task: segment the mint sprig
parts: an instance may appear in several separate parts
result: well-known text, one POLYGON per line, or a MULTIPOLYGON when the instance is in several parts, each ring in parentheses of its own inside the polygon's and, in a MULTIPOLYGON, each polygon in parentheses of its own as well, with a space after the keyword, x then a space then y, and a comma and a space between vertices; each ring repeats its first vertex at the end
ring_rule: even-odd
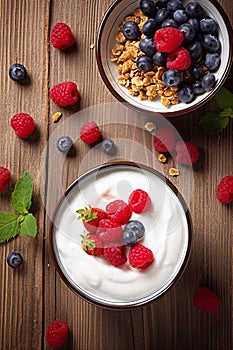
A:
POLYGON ((233 95, 230 91, 223 87, 219 91, 216 95, 216 101, 219 107, 220 107, 220 111, 216 112, 209 112, 203 116, 199 122, 199 125, 207 132, 217 132, 222 130, 226 128, 229 123, 230 119, 233 118, 233 95))
POLYGON ((11 205, 15 213, 7 212, 0 212, 0 243, 7 241, 15 237, 19 234, 21 236, 30 236, 35 237, 37 233, 37 225, 36 220, 33 214, 28 212, 31 206, 32 200, 32 195, 33 189, 31 176, 29 172, 25 172, 24 174, 17 182, 11 197, 12 198, 11 205))

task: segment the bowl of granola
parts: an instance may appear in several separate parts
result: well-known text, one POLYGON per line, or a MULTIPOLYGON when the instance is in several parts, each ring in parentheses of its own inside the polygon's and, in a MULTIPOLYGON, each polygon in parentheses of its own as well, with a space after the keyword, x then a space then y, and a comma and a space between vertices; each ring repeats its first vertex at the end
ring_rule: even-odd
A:
POLYGON ((197 1, 183 0, 116 0, 110 7, 105 14, 100 25, 97 38, 96 53, 97 62, 100 74, 105 84, 115 98, 133 108, 144 112, 161 114, 167 117, 188 113, 200 107, 212 98, 224 83, 230 71, 232 62, 232 28, 229 20, 223 9, 217 1, 201 0, 197 1))

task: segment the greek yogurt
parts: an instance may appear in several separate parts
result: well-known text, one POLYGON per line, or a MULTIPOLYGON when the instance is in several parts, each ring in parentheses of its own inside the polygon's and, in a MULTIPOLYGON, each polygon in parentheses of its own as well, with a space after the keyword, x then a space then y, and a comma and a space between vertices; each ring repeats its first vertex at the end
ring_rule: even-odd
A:
POLYGON ((123 164, 103 167, 88 173, 72 184, 60 204, 55 214, 52 229, 52 240, 53 248, 60 272, 72 288, 80 295, 90 301, 107 306, 128 306, 139 305, 151 300, 165 292, 174 282, 187 262, 190 246, 190 219, 184 206, 171 186, 169 186, 163 177, 148 168, 139 168, 132 165, 123 164), (76 210, 89 205, 96 206, 104 209, 109 202, 116 199, 121 199, 127 202, 130 193, 137 188, 141 188, 149 194, 152 201, 152 209, 146 214, 133 214, 131 219, 141 220, 145 227, 145 235, 141 243, 152 250, 155 258, 154 262, 145 270, 140 270, 133 268, 127 263, 119 268, 112 266, 101 256, 94 257, 85 253, 81 245, 81 236, 84 232, 82 221, 77 219, 76 210))

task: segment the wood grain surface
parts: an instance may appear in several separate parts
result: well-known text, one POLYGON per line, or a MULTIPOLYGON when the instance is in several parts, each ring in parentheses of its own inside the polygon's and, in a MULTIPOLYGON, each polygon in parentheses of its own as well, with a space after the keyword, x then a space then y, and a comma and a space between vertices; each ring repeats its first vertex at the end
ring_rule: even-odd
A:
MULTIPOLYGON (((175 286, 153 303, 128 311, 113 311, 93 306, 77 297, 65 284, 56 270, 52 257, 49 236, 51 213, 60 194, 81 173, 106 160, 99 154, 93 154, 87 146, 79 141, 77 134, 73 153, 69 158, 57 153, 54 144, 56 137, 66 131, 70 121, 77 120, 77 133, 86 113, 81 111, 92 106, 116 102, 105 86, 98 72, 94 49, 89 46, 95 42, 99 24, 112 0, 69 0, 65 1, 53 0, 0 0, 0 46, 1 50, 0 91, 0 165, 11 170, 11 181, 6 191, 0 194, 0 211, 9 211, 12 191, 17 180, 27 170, 31 172, 34 188, 32 209, 38 221, 38 234, 36 238, 20 237, 0 246, 0 350, 30 350, 49 349, 45 339, 45 334, 48 323, 55 319, 67 321, 70 330, 69 339, 62 349, 73 350, 226 350, 232 349, 232 220, 233 205, 221 205, 215 198, 216 185, 224 175, 233 175, 233 126, 232 122, 221 134, 206 134, 198 125, 201 116, 208 111, 217 109, 215 99, 193 113, 169 119, 183 139, 197 143, 201 151, 201 158, 194 170, 194 187, 188 198, 193 224, 193 241, 191 257, 185 272, 175 286), (69 109, 57 107, 49 98, 49 89, 57 83, 68 80, 75 81, 79 87, 81 98, 77 106, 69 109), (70 25, 77 40, 77 46, 65 53, 55 49, 49 43, 49 30, 58 22, 65 22, 70 25), (199 285, 205 285, 217 293, 222 301, 221 309, 215 314, 203 314, 193 307, 192 298, 199 285), (18 139, 9 125, 11 115, 24 111, 32 115, 37 126, 33 139, 25 140, 18 139), (25 64, 31 80, 27 85, 19 85, 9 79, 8 72, 10 65, 16 62, 25 64), (6 262, 7 255, 14 250, 21 252, 25 261, 17 271, 9 268, 6 262), (56 111, 62 111, 62 119, 57 123, 52 123, 51 116, 56 111)), ((136 159, 152 166, 157 164, 152 148, 152 136, 141 127, 142 121, 132 119, 126 110, 124 123, 118 122, 108 113, 97 116, 104 136, 116 139, 122 138, 126 141, 121 150, 120 159, 136 159), (131 142, 142 144, 141 154, 136 154, 131 142), (153 153, 155 158, 150 159, 147 149, 153 153)), ((231 0, 218 0, 233 23, 233 8, 231 0)), ((224 85, 232 91, 232 71, 224 85)), ((176 186, 183 186, 178 176, 170 179, 176 186)), ((170 164, 164 166, 163 171, 167 175, 170 164)), ((72 127, 69 132, 75 137, 76 130, 72 127)), ((86 118, 91 118, 92 110, 88 110, 86 118)))

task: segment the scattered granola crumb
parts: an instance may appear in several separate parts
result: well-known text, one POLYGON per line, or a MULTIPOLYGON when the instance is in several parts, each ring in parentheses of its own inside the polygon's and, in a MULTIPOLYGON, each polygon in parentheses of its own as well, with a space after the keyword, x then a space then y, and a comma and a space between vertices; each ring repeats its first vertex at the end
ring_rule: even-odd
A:
POLYGON ((62 114, 61 112, 57 112, 53 114, 52 117, 52 121, 55 122, 56 122, 61 118, 62 114))
POLYGON ((158 161, 162 163, 166 163, 167 160, 167 156, 161 153, 158 155, 158 161))
POLYGON ((179 171, 178 169, 174 168, 170 168, 169 171, 169 175, 172 176, 178 176, 180 172, 179 171))
POLYGON ((150 132, 154 131, 156 129, 156 125, 152 122, 147 122, 145 125, 145 129, 150 132))
POLYGON ((95 46, 95 44, 93 43, 90 44, 90 49, 93 49, 95 46))

